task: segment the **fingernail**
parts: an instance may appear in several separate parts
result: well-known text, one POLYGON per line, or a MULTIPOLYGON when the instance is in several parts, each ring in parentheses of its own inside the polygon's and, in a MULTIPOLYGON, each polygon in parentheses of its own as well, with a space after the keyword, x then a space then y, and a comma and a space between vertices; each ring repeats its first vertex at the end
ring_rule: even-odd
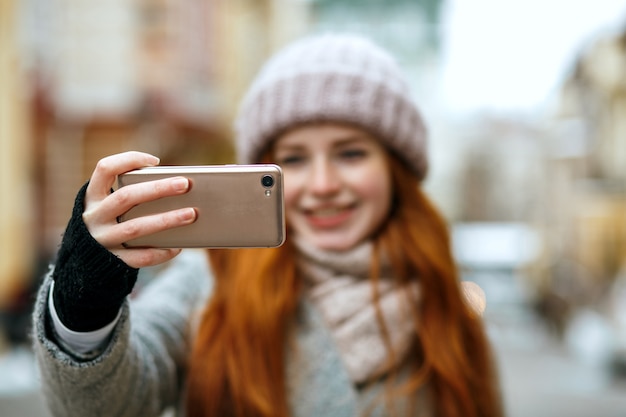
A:
POLYGON ((158 165, 160 162, 160 158, 151 155, 151 161, 152 165, 158 165))
POLYGON ((181 212, 180 216, 182 220, 190 221, 195 220, 196 217, 196 213, 195 209, 191 208, 189 208, 182 211, 181 212))
POLYGON ((177 191, 184 191, 188 189, 189 185, 189 180, 186 178, 177 178, 173 180, 172 184, 173 188, 177 191))

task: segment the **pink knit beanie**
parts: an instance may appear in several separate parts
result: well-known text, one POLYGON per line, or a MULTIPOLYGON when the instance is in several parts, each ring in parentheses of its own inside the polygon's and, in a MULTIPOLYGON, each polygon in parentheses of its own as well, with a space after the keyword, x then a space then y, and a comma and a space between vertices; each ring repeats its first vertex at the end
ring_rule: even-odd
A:
POLYGON ((328 34, 304 38, 289 45, 268 61, 253 82, 242 102, 235 125, 237 151, 240 164, 258 162, 262 154, 276 137, 289 128, 299 124, 324 121, 343 122, 357 125, 374 134, 393 152, 403 160, 420 180, 425 177, 428 165, 426 151, 426 130, 417 107, 411 99, 408 86, 397 63, 389 54, 367 39, 356 35, 328 34))

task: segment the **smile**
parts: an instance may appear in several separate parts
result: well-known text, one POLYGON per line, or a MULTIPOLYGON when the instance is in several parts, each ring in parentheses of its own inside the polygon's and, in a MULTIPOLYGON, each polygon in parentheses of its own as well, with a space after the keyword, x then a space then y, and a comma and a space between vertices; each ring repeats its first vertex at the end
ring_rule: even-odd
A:
POLYGON ((345 206, 343 207, 330 207, 311 210, 305 210, 305 215, 310 225, 317 228, 333 228, 341 225, 350 218, 354 211, 355 207, 353 206, 345 206))

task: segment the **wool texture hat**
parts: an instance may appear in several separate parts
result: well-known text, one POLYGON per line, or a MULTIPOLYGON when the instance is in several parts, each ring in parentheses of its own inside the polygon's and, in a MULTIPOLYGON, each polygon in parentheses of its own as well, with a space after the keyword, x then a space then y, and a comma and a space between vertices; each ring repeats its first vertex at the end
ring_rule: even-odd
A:
POLYGON ((421 181, 425 176, 428 166, 426 151, 426 130, 418 109, 410 97, 408 85, 398 65, 391 55, 366 38, 350 34, 323 34, 304 38, 287 46, 268 61, 254 80, 243 100, 235 124, 238 159, 240 163, 257 163, 272 141, 283 132, 296 125, 315 122, 342 122, 356 125, 375 135, 390 150, 403 160, 421 181))

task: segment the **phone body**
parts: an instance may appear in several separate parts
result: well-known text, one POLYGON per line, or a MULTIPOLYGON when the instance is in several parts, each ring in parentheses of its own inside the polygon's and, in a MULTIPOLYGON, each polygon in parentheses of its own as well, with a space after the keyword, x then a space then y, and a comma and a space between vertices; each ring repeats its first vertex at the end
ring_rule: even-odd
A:
POLYGON ((249 165, 166 166, 148 167, 132 171, 118 176, 118 187, 123 187, 135 183, 177 176, 189 178, 190 188, 186 194, 168 197, 140 204, 123 214, 118 220, 121 222, 138 217, 186 207, 194 207, 197 213, 197 220, 192 224, 166 230, 125 242, 125 247, 186 248, 223 248, 278 247, 285 241, 285 228, 282 169, 277 165, 271 164, 255 164, 249 165))

